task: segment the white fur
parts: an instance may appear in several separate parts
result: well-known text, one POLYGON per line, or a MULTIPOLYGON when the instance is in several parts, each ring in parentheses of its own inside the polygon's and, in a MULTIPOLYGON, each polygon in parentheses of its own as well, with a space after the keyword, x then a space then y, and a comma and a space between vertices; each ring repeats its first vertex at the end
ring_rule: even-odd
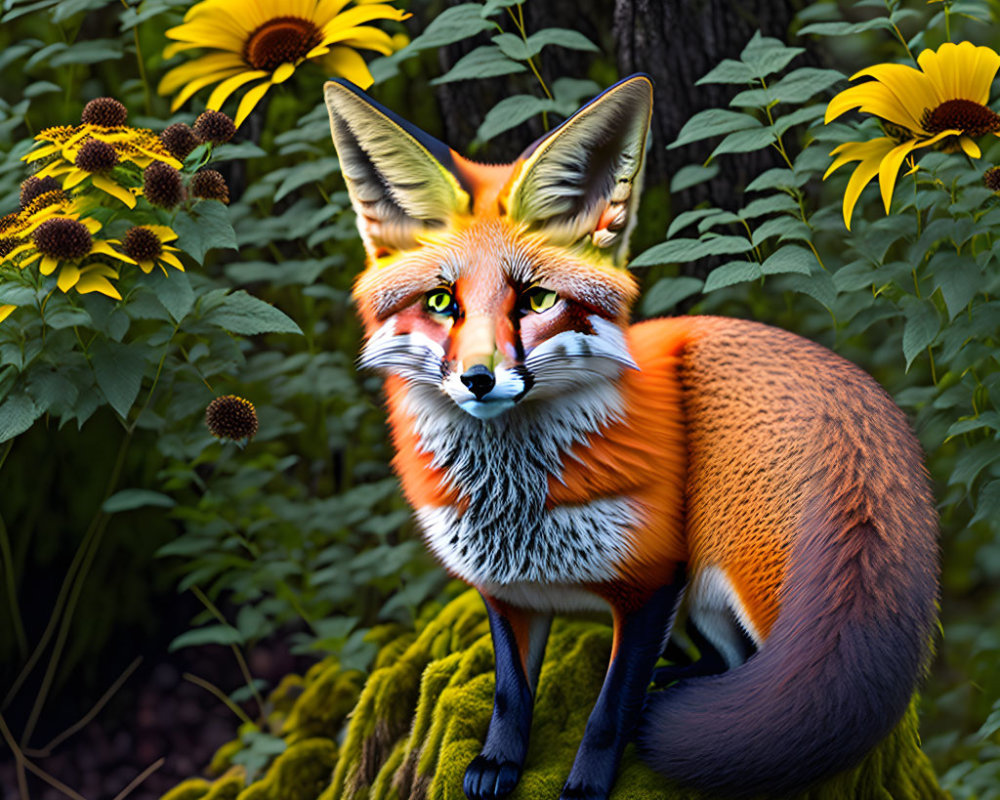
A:
POLYGON ((699 630, 723 656, 731 669, 744 661, 744 652, 738 625, 757 646, 761 645, 762 637, 751 621, 744 605, 732 583, 722 568, 711 566, 699 570, 694 576, 688 592, 690 603, 689 613, 699 630))

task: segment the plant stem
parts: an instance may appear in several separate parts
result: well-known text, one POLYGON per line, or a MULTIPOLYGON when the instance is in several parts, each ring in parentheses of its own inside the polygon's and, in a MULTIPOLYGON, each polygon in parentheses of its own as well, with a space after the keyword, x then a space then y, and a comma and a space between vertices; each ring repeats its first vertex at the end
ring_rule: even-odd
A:
MULTIPOLYGON (((1 514, 0 516, 0 558, 3 562, 4 579, 7 587, 8 603, 20 658, 26 658, 28 651, 28 644, 18 603, 16 577, 14 571, 13 555, 7 529, 1 514)), ((6 452, 0 459, 0 464, 6 456, 6 452)))
POLYGON ((209 682, 190 673, 185 672, 181 677, 208 691, 216 697, 222 702, 243 722, 253 725, 252 720, 220 689, 209 682))

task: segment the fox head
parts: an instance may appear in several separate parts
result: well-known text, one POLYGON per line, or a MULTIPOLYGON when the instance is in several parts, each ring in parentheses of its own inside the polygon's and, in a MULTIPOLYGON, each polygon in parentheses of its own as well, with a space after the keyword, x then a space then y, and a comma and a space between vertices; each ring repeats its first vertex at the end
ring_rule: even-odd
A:
POLYGON ((558 398, 595 382, 612 381, 634 365, 624 334, 637 285, 624 268, 629 233, 634 223, 653 92, 647 76, 635 75, 612 86, 526 150, 510 165, 475 164, 397 116, 346 81, 329 81, 324 88, 333 139, 367 253, 367 268, 356 281, 354 295, 367 333, 360 364, 401 378, 408 384, 436 390, 471 416, 486 420, 533 403, 558 398))

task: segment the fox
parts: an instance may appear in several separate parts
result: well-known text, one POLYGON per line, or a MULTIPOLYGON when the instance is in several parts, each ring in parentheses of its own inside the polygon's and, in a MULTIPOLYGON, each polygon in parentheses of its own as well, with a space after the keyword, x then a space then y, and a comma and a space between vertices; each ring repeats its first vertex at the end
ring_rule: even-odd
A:
POLYGON ((937 520, 923 454, 903 412, 869 374, 821 345, 759 322, 694 314, 631 323, 639 284, 627 269, 628 241, 635 223, 652 106, 652 81, 640 73, 614 84, 506 164, 474 163, 343 80, 323 86, 332 135, 367 258, 352 291, 365 334, 358 366, 382 373, 394 468, 428 547, 446 571, 477 589, 485 603, 495 656, 494 706, 481 750, 464 772, 463 791, 470 800, 493 800, 513 793, 524 768, 541 665, 553 614, 609 611, 614 625, 609 665, 560 796, 564 800, 608 798, 626 744, 634 740, 643 760, 674 782, 731 797, 791 796, 859 763, 900 720, 930 660, 938 594, 937 520), (698 656, 656 668, 661 655, 680 651, 673 628, 680 611, 698 656))

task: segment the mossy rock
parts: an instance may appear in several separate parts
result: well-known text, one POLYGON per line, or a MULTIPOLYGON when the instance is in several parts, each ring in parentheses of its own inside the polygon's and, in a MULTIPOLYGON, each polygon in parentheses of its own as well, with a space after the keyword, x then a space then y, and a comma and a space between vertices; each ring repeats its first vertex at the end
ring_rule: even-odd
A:
MULTIPOLYGON (((357 673, 341 671, 333 659, 311 668, 303 680, 304 687, 286 713, 282 734, 291 746, 271 764, 265 775, 240 792, 236 800, 465 800, 461 787, 466 766, 479 751, 492 712, 493 654, 485 611, 477 593, 469 590, 445 606, 415 634, 406 631, 393 639, 383 638, 376 668, 362 689, 357 673)), ((559 618, 554 622, 540 679, 526 769, 511 800, 539 800, 557 797, 570 767, 588 715, 599 692, 610 653, 612 632, 606 624, 559 618)), ((946 798, 919 746, 915 700, 899 725, 858 767, 822 784, 796 800, 933 800, 946 798)), ((677 787, 644 765, 630 746, 625 753, 611 800, 709 800, 709 796, 677 787)), ((162 800, 203 800, 206 783, 188 781, 162 800), (187 787, 202 794, 174 794, 187 787)))

